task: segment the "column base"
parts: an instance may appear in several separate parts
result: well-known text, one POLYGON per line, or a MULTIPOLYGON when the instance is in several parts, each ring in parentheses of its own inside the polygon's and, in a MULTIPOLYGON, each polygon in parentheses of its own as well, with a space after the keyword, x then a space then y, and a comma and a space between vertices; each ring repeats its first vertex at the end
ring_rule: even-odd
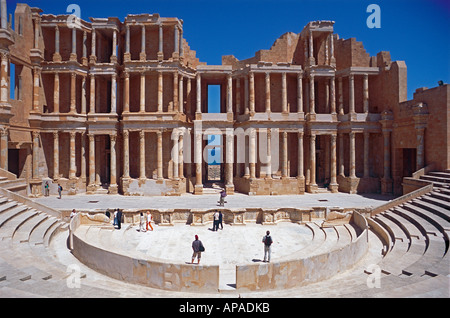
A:
POLYGON ((195 185, 194 188, 194 195, 202 195, 203 193, 203 185, 195 185))
POLYGON ((388 194, 392 194, 393 192, 393 181, 392 179, 388 179, 382 178, 381 181, 381 193, 384 195, 388 194))
POLYGON ((68 191, 68 195, 76 195, 77 193, 77 183, 78 179, 76 178, 70 178, 68 182, 67 181, 68 191))
POLYGON ((316 193, 318 189, 318 185, 316 184, 310 184, 306 185, 306 192, 311 193, 316 193))
POLYGON ((130 62, 131 60, 131 54, 129 53, 124 53, 124 62, 130 62))
POLYGON ((146 61, 146 53, 145 52, 141 52, 139 56, 140 61, 146 61))
POLYGON ((225 185, 225 188, 227 195, 233 195, 235 193, 235 189, 234 184, 230 184, 228 185, 229 184, 225 185))
POLYGON ((116 184, 111 184, 108 189, 108 194, 118 194, 118 185, 116 184))
POLYGON ((164 56, 163 52, 158 52, 157 55, 158 61, 163 61, 164 57, 164 56))
POLYGON ((333 193, 338 193, 338 191, 339 185, 336 183, 331 183, 329 186, 329 190, 333 193))
POLYGON ((42 180, 38 179, 31 179, 30 182, 31 192, 30 197, 34 197, 35 198, 40 197, 43 195, 42 192, 42 180))
POLYGON ((89 194, 95 194, 96 190, 97 190, 97 186, 94 184, 89 184, 86 189, 86 193, 89 194))
POLYGON ((62 58, 60 54, 58 53, 54 53, 53 56, 53 62, 61 62, 62 60, 62 58))
POLYGON ((75 61, 76 63, 77 59, 77 54, 73 53, 71 53, 70 56, 70 61, 75 61))

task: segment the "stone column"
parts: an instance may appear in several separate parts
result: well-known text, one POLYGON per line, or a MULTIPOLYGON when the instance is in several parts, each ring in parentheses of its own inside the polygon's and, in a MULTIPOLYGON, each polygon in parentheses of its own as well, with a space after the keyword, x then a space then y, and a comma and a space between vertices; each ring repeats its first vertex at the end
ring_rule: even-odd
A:
POLYGON ((130 110, 130 87, 130 74, 129 72, 125 72, 124 75, 124 90, 123 99, 124 97, 123 103, 124 107, 123 112, 129 112, 130 110))
POLYGON ((350 178, 356 178, 356 170, 355 151, 355 141, 356 133, 352 131, 352 132, 349 133, 350 141, 350 178))
POLYGON ((179 55, 179 44, 180 46, 179 39, 179 30, 177 25, 175 25, 174 28, 174 56, 176 59, 179 55))
POLYGON ((244 145, 245 143, 244 149, 245 153, 244 168, 244 178, 249 178, 250 176, 250 169, 249 165, 250 157, 250 143, 251 133, 247 135, 244 135, 244 145))
POLYGON ((179 45, 179 55, 181 59, 184 55, 183 42, 183 29, 180 28, 179 45))
POLYGON ((310 109, 309 111, 311 115, 315 115, 315 95, 314 80, 314 76, 312 73, 310 76, 310 81, 309 88, 310 96, 309 100, 310 104, 310 109))
POLYGON ((130 60, 130 26, 128 25, 126 25, 126 29, 125 44, 125 53, 127 57, 126 60, 130 60))
POLYGON ((110 134, 110 179, 109 194, 117 194, 118 192, 117 178, 116 159, 116 142, 117 136, 116 134, 112 134, 111 136, 110 134))
POLYGON ((244 109, 244 114, 249 114, 249 80, 248 76, 245 76, 244 79, 244 105, 245 111, 244 109))
POLYGON ((58 131, 54 131, 53 134, 53 179, 56 180, 59 178, 59 135, 58 131))
POLYGON ((180 178, 184 178, 184 152, 183 154, 184 148, 184 133, 182 130, 179 135, 178 150, 178 164, 179 166, 178 170, 179 176, 180 178))
POLYGON ((139 177, 141 180, 145 180, 146 179, 145 154, 145 131, 141 130, 140 132, 139 130, 140 142, 140 173, 139 177))
POLYGON ((191 92, 192 90, 192 79, 188 77, 187 76, 186 91, 186 100, 187 98, 186 105, 186 114, 188 114, 192 113, 192 102, 191 104, 192 98, 191 92))
POLYGON ((337 135, 335 134, 331 134, 331 170, 330 174, 331 178, 329 187, 333 194, 338 192, 337 175, 337 162, 336 153, 337 155, 336 149, 337 135))
MULTIPOLYGON (((390 137, 391 131, 388 127, 383 127, 382 131, 384 143, 383 146, 384 159, 383 160, 383 169, 384 173, 383 177, 381 181, 381 190, 382 194, 392 193, 392 182, 390 168, 391 170, 391 146, 390 137)), ((385 122, 382 126, 388 126, 391 120, 387 119, 383 121, 385 122)))
POLYGON ((424 136, 425 128, 423 127, 416 127, 417 151, 416 156, 416 171, 421 169, 425 166, 424 155, 425 155, 424 148, 424 136))
POLYGON ((255 73, 251 72, 249 74, 249 101, 250 113, 252 116, 255 112, 255 83, 254 74, 255 73))
POLYGON ((233 129, 227 129, 226 132, 226 177, 225 184, 227 193, 234 193, 233 173, 234 155, 234 134, 233 129))
POLYGON ((194 133, 195 142, 194 145, 194 158, 196 170, 196 181, 194 190, 194 194, 202 194, 203 192, 202 175, 202 162, 203 164, 202 155, 202 131, 199 131, 195 130, 194 133))
POLYGON ((342 77, 338 77, 338 84, 339 102, 338 108, 339 110, 339 115, 344 115, 343 98, 343 88, 342 77))
POLYGON ((9 100, 9 89, 10 91, 9 84, 8 76, 9 64, 9 54, 5 52, 1 52, 1 57, 0 78, 0 102, 3 103, 7 103, 9 100))
POLYGON ((355 105, 354 86, 354 76, 355 75, 351 74, 349 76, 349 112, 350 114, 354 114, 355 112, 355 105))
POLYGON ((55 52, 53 55, 53 62, 59 62, 63 59, 62 58, 60 54, 60 35, 59 28, 57 25, 55 28, 55 52))
POLYGON ((201 77, 200 73, 197 73, 196 80, 197 83, 196 84, 197 88, 196 86, 197 93, 196 91, 196 113, 201 113, 201 77))
POLYGON ((159 130, 157 132, 157 178, 158 180, 162 180, 163 178, 163 147, 162 132, 163 131, 159 130))
POLYGON ((1 146, 0 155, 1 155, 0 162, 0 167, 5 170, 8 171, 8 139, 9 131, 7 128, 3 128, 0 132, 1 136, 1 140, 0 142, 1 146))
POLYGON ((32 173, 33 171, 32 175, 33 179, 37 179, 39 176, 39 137, 40 133, 38 131, 34 131, 32 132, 33 140, 33 152, 32 157, 33 155, 32 173))
POLYGON ((330 35, 330 65, 332 66, 336 66, 336 60, 334 54, 334 37, 332 32, 330 35))
POLYGON ((270 84, 271 86, 270 79, 270 74, 271 73, 267 72, 265 74, 265 111, 266 113, 270 113, 271 111, 271 97, 270 84))
POLYGON ((182 114, 184 111, 184 78, 182 75, 179 78, 178 90, 179 88, 178 96, 178 112, 182 114))
POLYGON ((256 129, 254 128, 250 128, 249 150, 249 160, 250 174, 250 178, 252 179, 256 178, 256 166, 257 160, 256 153, 257 155, 256 148, 256 129))
POLYGON ((90 191, 95 190, 95 180, 96 174, 95 176, 96 171, 95 162, 95 135, 93 134, 88 134, 89 142, 89 183, 88 187, 90 191))
POLYGON ((76 146, 75 141, 76 133, 72 131, 71 133, 70 131, 70 158, 69 175, 69 179, 74 179, 76 176, 76 162, 75 164, 76 156, 76 146))
POLYGON ((40 100, 40 79, 41 69, 38 67, 34 67, 33 70, 33 111, 38 112, 39 112, 40 100))
POLYGON ((179 133, 175 128, 172 132, 173 147, 172 148, 171 154, 173 173, 173 179, 178 180, 179 178, 179 133))
POLYGON ((140 74, 140 112, 143 113, 145 112, 145 91, 145 83, 146 79, 145 74, 146 73, 142 72, 140 74))
POLYGON ((316 175, 316 136, 315 134, 311 134, 310 139, 310 177, 309 192, 313 193, 313 191, 317 190, 316 175))
POLYGON ((70 60, 73 61, 77 61, 77 52, 76 48, 77 44, 76 33, 76 29, 74 26, 72 29, 72 50, 70 56, 70 60))
POLYGON ((111 77, 111 113, 113 114, 117 113, 117 87, 116 74, 112 74, 111 77))
POLYGON ((272 167, 271 148, 271 139, 272 135, 271 130, 269 127, 267 130, 267 149, 266 154, 267 158, 266 169, 266 178, 272 178, 272 167))
POLYGON ((163 73, 160 71, 158 71, 158 112, 163 112, 163 73))
POLYGON ((297 177, 299 179, 304 179, 304 156, 303 141, 304 133, 302 132, 298 132, 298 163, 297 172, 298 170, 297 177))
POLYGON ((314 65, 315 63, 315 59, 313 53, 313 35, 311 29, 309 32, 309 63, 310 65, 314 65))
POLYGON ((335 82, 335 77, 332 77, 330 80, 330 102, 331 114, 336 114, 336 99, 335 82))
POLYGON ((283 131, 282 136, 282 177, 288 177, 288 133, 285 131, 283 131))
POLYGON ((236 114, 239 115, 240 115, 241 111, 241 88, 240 83, 241 81, 239 77, 237 78, 236 79, 236 114))
POLYGON ((365 131, 363 135, 364 135, 364 178, 368 178, 370 177, 369 168, 369 147, 370 133, 366 131, 365 131))
POLYGON ((231 74, 228 74, 227 77, 227 96, 226 103, 227 113, 231 113, 233 112, 232 107, 232 78, 231 74))
POLYGON ((123 178, 130 178, 130 172, 129 167, 130 169, 129 160, 129 130, 124 130, 123 133, 123 141, 124 145, 123 152, 123 178))
POLYGON ((160 60, 161 62, 164 58, 163 47, 163 28, 162 24, 159 24, 159 49, 157 54, 159 62, 160 60))
POLYGON ((96 111, 96 96, 95 92, 96 92, 95 86, 96 82, 95 77, 92 73, 90 76, 90 107, 89 112, 90 114, 94 114, 96 111))
POLYGON ((344 154, 344 135, 343 133, 339 133, 339 175, 343 177, 345 177, 344 154))
POLYGON ((81 112, 84 116, 86 114, 87 110, 87 101, 86 84, 86 76, 83 75, 82 77, 81 90, 81 112))
POLYGON ((141 30, 141 48, 140 57, 140 61, 145 61, 146 59, 146 26, 144 25, 142 25, 141 30))
POLYGON ((303 77, 302 73, 298 73, 297 76, 297 105, 298 113, 304 113, 303 106, 303 90, 302 83, 303 77))
POLYGON ((60 109, 59 104, 60 98, 59 94, 60 88, 60 84, 59 73, 55 73, 54 80, 54 113, 59 113, 60 109))
POLYGON ((71 74, 70 91, 70 112, 72 113, 76 113, 76 73, 72 72, 71 74))
POLYGON ((178 112, 179 110, 178 105, 179 101, 178 92, 179 94, 178 71, 174 71, 176 72, 173 72, 173 99, 172 103, 173 109, 170 109, 170 103, 169 106, 169 112, 174 111, 178 112))
POLYGON ((287 76, 286 72, 283 72, 282 75, 282 111, 283 113, 287 113, 288 112, 287 97, 287 76))
POLYGON ((81 135, 81 178, 84 185, 86 181, 86 137, 85 132, 82 132, 81 135))
POLYGON ((90 63, 95 63, 97 59, 96 54, 96 30, 94 29, 92 29, 91 47, 91 49, 90 63))
POLYGON ((113 30, 113 34, 112 49, 112 55, 110 59, 111 63, 117 63, 117 30, 113 30))
POLYGON ((364 74, 363 79, 363 105, 364 113, 368 114, 369 112, 369 95, 368 78, 368 74, 364 74))

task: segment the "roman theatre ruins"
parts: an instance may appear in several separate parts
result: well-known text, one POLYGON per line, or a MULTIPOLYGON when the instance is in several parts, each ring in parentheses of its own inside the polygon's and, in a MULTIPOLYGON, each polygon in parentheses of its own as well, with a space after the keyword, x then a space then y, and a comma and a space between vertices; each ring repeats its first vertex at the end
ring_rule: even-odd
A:
POLYGON ((132 296, 177 297, 200 293, 212 295, 268 296, 275 289, 279 297, 376 297, 449 296, 450 125, 449 86, 443 83, 435 88, 416 88, 412 99, 407 99, 407 70, 405 62, 391 60, 390 52, 382 51, 372 57, 355 38, 342 39, 334 31, 334 21, 309 21, 299 33, 286 32, 269 47, 242 61, 232 55, 222 56, 222 65, 208 65, 198 59, 186 40, 183 20, 152 14, 129 14, 122 20, 112 17, 81 20, 68 15, 53 15, 25 4, 17 4, 13 19, 7 17, 7 0, 1 0, 0 43, 0 296, 88 297, 93 296, 123 297, 132 296), (190 264, 192 236, 199 233, 207 248, 200 266, 190 264), (276 238, 271 263, 262 262, 262 237, 269 228, 276 238), (153 214, 155 232, 139 232, 140 212, 153 214), (211 232, 213 214, 218 210, 223 212, 224 231, 211 232), (111 223, 115 207, 123 211, 122 229, 118 230, 111 223), (227 192, 225 207, 216 206, 220 189, 227 192), (376 273, 383 288, 375 288, 369 280, 376 273), (74 278, 82 285, 71 289, 67 278, 74 278), (78 213, 73 219, 68 216, 74 207, 78 213), (58 185, 62 186, 62 199, 58 199, 58 185))

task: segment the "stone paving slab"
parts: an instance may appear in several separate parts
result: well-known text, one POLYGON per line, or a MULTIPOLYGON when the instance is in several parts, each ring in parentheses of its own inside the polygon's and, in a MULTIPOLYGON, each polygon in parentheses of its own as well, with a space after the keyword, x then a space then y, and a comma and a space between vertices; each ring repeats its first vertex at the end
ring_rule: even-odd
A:
MULTIPOLYGON (((56 196, 43 197, 32 200, 56 209, 63 210, 78 209, 82 210, 111 209, 115 208, 128 209, 151 208, 200 208, 208 209, 217 208, 219 196, 212 194, 197 196, 190 194, 185 194, 180 196, 154 197, 111 195, 94 195, 81 194, 72 196, 63 196, 61 200, 56 196)), ((325 193, 311 194, 307 193, 303 195, 256 196, 250 196, 243 194, 234 194, 227 197, 225 208, 283 208, 334 207, 352 208, 375 207, 381 205, 393 199, 393 196, 387 196, 376 194, 369 194, 365 195, 341 193, 325 193)))

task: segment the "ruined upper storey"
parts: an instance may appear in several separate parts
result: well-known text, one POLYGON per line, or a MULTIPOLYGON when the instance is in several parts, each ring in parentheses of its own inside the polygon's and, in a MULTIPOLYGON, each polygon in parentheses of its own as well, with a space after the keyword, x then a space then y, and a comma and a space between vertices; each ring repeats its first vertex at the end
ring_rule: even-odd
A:
POLYGON ((57 15, 45 14, 35 19, 40 25, 42 32, 44 56, 44 60, 50 62, 57 62, 72 61, 85 65, 97 63, 104 63, 121 64, 136 61, 174 61, 183 60, 185 65, 195 67, 201 63, 195 56, 195 52, 191 51, 183 36, 183 21, 176 18, 163 18, 156 14, 127 15, 123 23, 115 17, 103 18, 90 18, 90 22, 75 18, 69 15, 57 15))

